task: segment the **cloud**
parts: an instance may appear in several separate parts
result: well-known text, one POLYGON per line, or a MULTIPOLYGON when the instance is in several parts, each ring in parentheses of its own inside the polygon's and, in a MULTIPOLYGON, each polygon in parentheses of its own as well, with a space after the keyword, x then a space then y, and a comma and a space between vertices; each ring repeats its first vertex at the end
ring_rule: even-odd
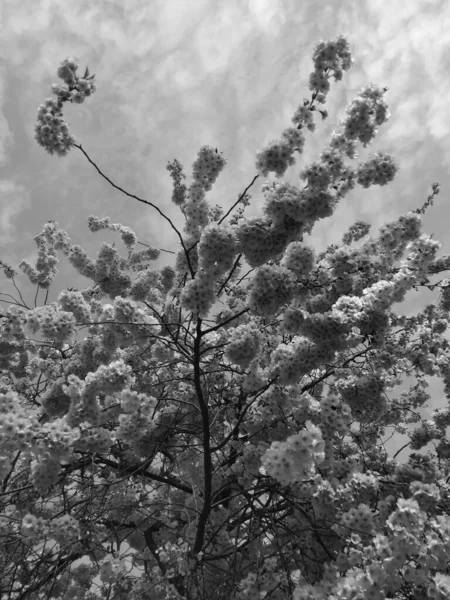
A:
POLYGON ((3 110, 5 99, 6 71, 4 67, 0 66, 0 167, 6 165, 8 162, 8 151, 14 139, 7 120, 4 114, 3 110))
POLYGON ((16 242, 18 237, 17 232, 17 228, 14 222, 21 213, 30 206, 30 196, 28 191, 25 187, 10 180, 4 179, 0 181, 0 246, 2 251, 10 244, 16 242))

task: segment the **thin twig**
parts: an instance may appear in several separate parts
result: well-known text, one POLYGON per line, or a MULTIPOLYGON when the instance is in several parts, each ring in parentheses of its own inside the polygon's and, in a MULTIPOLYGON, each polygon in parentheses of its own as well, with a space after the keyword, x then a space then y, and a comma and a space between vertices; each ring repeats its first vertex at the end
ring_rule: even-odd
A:
POLYGON ((218 224, 221 224, 245 196, 248 190, 253 184, 259 176, 259 174, 257 174, 241 195, 240 195, 238 199, 227 212, 218 222, 218 224))
POLYGON ((22 295, 14 280, 14 278, 12 278, 12 282, 17 291, 18 291, 19 295, 24 307, 28 309, 28 307, 23 299, 22 295))
POLYGON ((191 265, 189 258, 188 252, 184 244, 182 236, 169 217, 166 216, 157 206, 150 202, 140 198, 135 195, 129 193, 119 186, 115 184, 112 180, 105 175, 96 164, 89 156, 82 146, 77 144, 74 144, 75 147, 82 151, 82 152, 97 171, 111 186, 120 191, 126 195, 150 206, 156 210, 164 219, 166 219, 172 228, 176 233, 179 239, 186 256, 190 272, 192 277, 194 276, 194 272, 191 265))

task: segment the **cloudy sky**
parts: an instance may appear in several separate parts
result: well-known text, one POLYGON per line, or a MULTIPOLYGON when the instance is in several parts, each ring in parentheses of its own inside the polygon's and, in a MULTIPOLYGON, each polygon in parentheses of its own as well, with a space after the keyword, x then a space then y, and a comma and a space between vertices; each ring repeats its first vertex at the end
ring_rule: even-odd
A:
MULTIPOLYGON (((62 83, 55 74, 60 62, 68 56, 77 56, 82 72, 86 65, 96 74, 97 92, 81 105, 66 105, 65 116, 74 135, 98 166, 121 187, 158 205, 182 229, 181 213, 171 201, 172 186, 166 163, 177 157, 189 176, 199 148, 207 143, 220 149, 229 162, 208 196, 211 202, 228 208, 255 176, 254 153, 291 124, 290 118, 299 104, 310 95, 308 84, 314 46, 343 34, 349 40, 355 64, 339 83, 332 80, 327 102, 328 119, 318 123, 315 133, 308 132, 303 158, 287 173, 287 180, 296 184, 299 170, 320 154, 350 103, 362 87, 372 82, 389 88, 386 98, 392 116, 369 149, 359 148, 359 160, 378 150, 394 155, 400 169, 392 185, 365 190, 359 186, 349 194, 332 217, 317 225, 310 241, 319 250, 338 240, 356 218, 371 221, 373 233, 381 224, 423 204, 434 182, 441 183, 441 193, 424 220, 424 230, 443 242, 442 252, 450 252, 447 199, 449 190, 450 144, 448 109, 449 83, 450 4, 444 0, 411 0, 407 2, 380 0, 256 0, 219 2, 214 0, 79 0, 70 3, 63 0, 1 0, 0 11, 0 259, 15 265, 23 258, 35 259, 34 236, 49 219, 55 220, 93 257, 102 240, 122 242, 113 232, 92 234, 87 228, 88 215, 107 216, 134 229, 140 241, 165 249, 177 249, 177 239, 167 224, 153 209, 121 194, 102 180, 77 148, 63 158, 48 155, 34 140, 34 127, 38 105, 51 95, 51 83, 62 83)), ((66 286, 84 287, 89 282, 76 274, 63 257, 49 302, 66 286)), ((435 299, 431 292, 412 293, 399 311, 409 314, 435 299)), ((249 214, 261 214, 261 177, 255 186, 249 214)), ((26 299, 34 298, 34 291, 23 275, 17 279, 26 299)), ((435 394, 434 406, 444 405, 440 385, 433 383, 435 394)), ((171 264, 171 255, 163 252, 158 264, 171 264)), ((5 278, 0 284, 1 292, 12 293, 5 278)))

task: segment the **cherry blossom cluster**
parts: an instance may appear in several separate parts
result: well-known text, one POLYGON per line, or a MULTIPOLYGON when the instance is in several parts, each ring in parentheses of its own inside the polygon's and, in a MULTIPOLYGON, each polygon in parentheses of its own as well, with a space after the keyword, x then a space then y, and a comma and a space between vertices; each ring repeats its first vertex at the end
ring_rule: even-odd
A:
POLYGON ((63 117, 62 108, 62 103, 61 99, 55 100, 49 97, 44 103, 40 105, 37 115, 37 123, 35 127, 35 138, 37 142, 51 154, 55 153, 60 156, 66 156, 68 153, 77 139, 70 133, 68 126, 63 117))
POLYGON ((383 226, 379 229, 378 243, 381 248, 387 252, 391 253, 395 251, 397 256, 402 255, 407 242, 417 239, 420 234, 422 220, 419 214, 410 211, 401 216, 397 220, 383 226))
POLYGON ((358 220, 354 224, 350 226, 348 231, 343 235, 342 240, 343 244, 348 245, 360 240, 368 234, 370 230, 371 225, 363 221, 358 220))
POLYGON ((126 564, 124 560, 120 558, 115 558, 109 555, 101 560, 100 565, 100 569, 99 573, 101 581, 108 584, 114 583, 120 580, 126 573, 127 569, 126 564))
POLYGON ((250 572, 247 576, 240 581, 239 586, 239 591, 236 596, 236 600, 240 600, 253 599, 258 600, 265 595, 270 594, 277 599, 277 588, 282 578, 280 576, 276 557, 266 558, 257 573, 250 572))
POLYGON ((349 375, 345 381, 341 380, 336 384, 343 399, 351 408, 353 416, 357 415, 359 420, 364 421, 370 421, 383 413, 385 409, 385 398, 383 394, 384 384, 382 377, 377 374, 368 374, 358 378, 349 375))
POLYGON ((173 181, 173 185, 172 202, 178 206, 182 207, 186 201, 187 187, 186 185, 182 183, 182 180, 186 178, 185 174, 183 172, 183 168, 180 162, 175 158, 171 163, 170 161, 166 167, 167 171, 168 170, 173 181))
POLYGON ((90 320, 91 314, 91 310, 89 305, 84 298, 81 292, 75 291, 63 290, 59 295, 57 300, 64 312, 72 313, 78 325, 90 320))
POLYGON ((180 294, 180 302, 182 307, 186 310, 198 314, 200 318, 206 318, 215 301, 215 297, 214 284, 216 279, 213 274, 202 269, 197 271, 195 278, 188 281, 180 294))
POLYGON ((250 290, 248 297, 248 305, 253 312, 260 316, 269 317, 275 314, 280 307, 289 302, 293 294, 293 279, 290 271, 283 267, 277 267, 268 265, 259 268, 252 280, 250 290))
POLYGON ((2 261, 0 261, 0 265, 3 269, 4 274, 7 279, 13 279, 17 274, 17 272, 9 265, 8 265, 2 261))
POLYGON ((74 450, 79 451, 97 453, 107 453, 113 442, 112 436, 110 432, 103 428, 98 426, 99 427, 91 427, 84 429, 80 429, 80 433, 77 440, 73 444, 74 450))
POLYGON ((5 393, 0 394, 0 412, 1 416, 0 425, 0 449, 1 453, 0 472, 0 477, 4 477, 9 472, 15 451, 24 452, 28 452, 33 443, 36 429, 37 429, 37 415, 29 413, 21 403, 19 395, 13 390, 9 390, 5 393))
POLYGON ((76 73, 78 66, 76 58, 66 58, 58 69, 57 74, 67 86, 52 84, 52 91, 57 96, 57 100, 50 98, 40 105, 37 115, 37 123, 35 127, 35 140, 52 155, 55 153, 59 156, 65 156, 69 152, 76 140, 70 132, 67 124, 63 118, 62 112, 63 102, 68 101, 80 104, 89 96, 96 91, 96 86, 93 80, 94 75, 90 75, 87 68, 83 77, 78 77, 76 73))
POLYGON ((77 519, 71 515, 67 514, 55 518, 50 522, 49 529, 50 535, 61 545, 67 545, 76 541, 80 533, 80 527, 77 519))
POLYGON ((297 277, 308 276, 315 264, 315 254, 313 249, 298 241, 294 241, 288 245, 283 255, 280 265, 281 266, 294 272, 297 277))
MULTIPOLYGON (((200 149, 198 157, 193 166, 193 182, 189 188, 189 197, 183 205, 183 211, 186 217, 185 232, 190 236, 189 244, 199 241, 199 246, 195 250, 195 254, 190 256, 190 264, 197 269, 195 277, 186 284, 180 295, 180 301, 185 309, 198 314, 203 318, 207 315, 213 305, 215 296, 214 285, 218 278, 232 265, 233 257, 236 252, 234 237, 228 226, 222 226, 214 224, 208 227, 210 220, 210 208, 205 198, 205 191, 209 190, 226 163, 225 159, 211 147, 204 146, 200 149), (216 252, 214 260, 208 259, 207 256, 210 251, 216 252)), ((187 264, 187 259, 181 251, 177 257, 177 270, 182 271, 187 264)))
POLYGON ((202 232, 198 247, 198 267, 209 273, 216 279, 233 267, 233 260, 236 253, 236 245, 233 232, 227 224, 219 225, 214 223, 205 227, 202 232))
POLYGON ((52 486, 56 485, 60 471, 60 463, 58 459, 53 457, 49 453, 45 456, 41 456, 33 460, 30 465, 30 481, 37 492, 42 496, 46 496, 52 486))
POLYGON ((73 312, 65 311, 54 305, 51 305, 43 307, 39 307, 30 311, 27 317, 27 324, 30 330, 35 334, 39 332, 46 338, 54 340, 55 342, 62 343, 70 340, 76 335, 76 319, 73 312))
MULTIPOLYGON (((305 140, 300 130, 304 125, 312 132, 315 128, 312 113, 316 109, 312 102, 306 100, 296 110, 291 120, 298 128, 288 128, 284 130, 280 141, 272 140, 267 147, 257 153, 256 158, 256 169, 266 177, 269 172, 274 172, 279 178, 283 175, 289 166, 295 165, 294 150, 302 153, 305 140)), ((351 67, 352 62, 347 41, 341 36, 336 43, 324 43, 316 48, 314 57, 315 71, 311 74, 309 83, 310 90, 315 92, 315 99, 323 104, 330 88, 328 72, 332 69, 335 81, 341 80, 343 72, 351 67)), ((320 111, 323 119, 327 115, 326 111, 320 111)))
POLYGON ((273 355, 271 363, 271 376, 278 376, 281 384, 287 385, 298 383, 305 374, 318 367, 325 362, 331 362, 335 355, 335 350, 327 346, 317 346, 305 337, 299 335, 293 344, 286 345, 280 344, 276 349, 273 355))
POLYGON ((154 416, 154 409, 150 415, 151 403, 142 402, 142 408, 132 412, 131 414, 123 414, 119 415, 119 426, 117 429, 117 435, 121 438, 126 441, 137 449, 147 441, 151 441, 155 427, 154 416))
POLYGON ((121 233, 121 237, 124 243, 128 249, 133 249, 137 241, 137 237, 135 233, 130 228, 119 223, 110 223, 110 218, 108 217, 100 218, 92 215, 88 217, 88 227, 91 231, 96 232, 103 229, 109 229, 117 231, 121 233))
POLYGON ((146 311, 137 303, 135 299, 126 299, 119 296, 114 299, 113 304, 103 304, 98 320, 103 326, 102 330, 103 334, 102 342, 113 350, 119 345, 129 345, 134 341, 139 344, 144 344, 148 339, 149 330, 158 335, 160 328, 157 319, 146 311))
POLYGON ((225 354, 231 361, 244 369, 257 357, 262 341, 262 337, 255 324, 251 323, 241 325, 233 329, 228 339, 228 343, 226 347, 225 354))
POLYGON ((286 244, 294 240, 298 233, 300 228, 291 226, 291 230, 287 235, 285 230, 275 230, 271 229, 266 219, 258 218, 249 218, 237 224, 235 231, 237 242, 237 252, 243 254, 248 264, 252 267, 257 267, 265 264, 268 260, 276 258, 284 249, 286 244))
POLYGON ((285 442, 272 442, 270 448, 266 450, 262 458, 262 465, 267 473, 279 481, 284 485, 288 485, 292 482, 298 481, 307 476, 316 464, 320 464, 325 459, 324 448, 324 443, 320 429, 311 423, 307 422, 307 429, 287 438, 285 442))
POLYGON ((131 369, 129 365, 125 364, 123 360, 119 359, 111 362, 107 365, 101 365, 94 371, 88 373, 83 381, 73 373, 67 377, 67 384, 63 385, 63 391, 71 398, 71 403, 69 411, 67 415, 67 422, 73 427, 81 423, 86 421, 96 425, 100 415, 100 405, 98 399, 99 392, 107 393, 113 393, 130 386, 133 382, 133 377, 130 373, 131 369))
POLYGON ((298 326, 296 333, 300 333, 318 345, 323 345, 327 343, 334 346, 337 350, 341 345, 347 345, 347 340, 345 334, 349 333, 350 328, 347 324, 340 321, 339 317, 334 314, 329 315, 317 313, 309 315, 305 313, 298 326))
POLYGON ((211 146, 202 146, 198 153, 197 159, 193 165, 193 181, 188 190, 188 197, 181 207, 186 217, 186 222, 184 228, 186 233, 197 240, 202 229, 209 224, 210 218, 210 207, 205 197, 205 192, 210 190, 212 185, 226 164, 226 159, 211 146))
POLYGON ((339 435, 343 436, 348 433, 349 427, 352 417, 352 412, 350 407, 346 402, 342 402, 338 396, 331 394, 320 400, 320 429, 329 435, 339 435))
POLYGON ((390 116, 387 105, 382 95, 387 91, 387 87, 382 89, 376 85, 372 84, 363 88, 358 96, 350 105, 346 110, 347 114, 346 118, 342 120, 343 131, 346 139, 351 140, 358 139, 364 147, 368 146, 375 136, 377 132, 377 127, 386 122, 390 116))
POLYGON ((73 448, 79 441, 81 434, 79 430, 70 426, 64 417, 60 417, 45 424, 34 437, 32 447, 33 452, 36 457, 51 457, 63 462, 68 462, 73 454, 73 448))
POLYGON ((25 536, 31 538, 39 537, 48 533, 49 526, 47 521, 41 517, 37 517, 33 514, 29 513, 22 518, 21 527, 21 533, 25 536))
POLYGON ((28 277, 33 284, 38 284, 43 288, 48 288, 58 272, 55 266, 59 261, 56 257, 56 251, 54 244, 50 243, 47 247, 44 231, 42 233, 35 236, 34 239, 38 248, 38 257, 34 268, 28 260, 22 260, 19 265, 19 266, 28 277))
POLYGON ((215 149, 210 146, 202 146, 199 151, 196 161, 193 164, 193 169, 192 176, 194 180, 200 183, 205 191, 209 191, 220 173, 224 168, 227 162, 225 158, 215 149))

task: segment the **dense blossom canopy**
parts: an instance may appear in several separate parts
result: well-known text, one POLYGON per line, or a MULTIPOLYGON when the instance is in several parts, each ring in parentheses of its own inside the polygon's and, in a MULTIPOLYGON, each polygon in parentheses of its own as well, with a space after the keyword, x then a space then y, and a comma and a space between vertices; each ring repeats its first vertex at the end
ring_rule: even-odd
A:
MULTIPOLYGON (((328 117, 324 106, 332 78, 338 82, 354 62, 344 37, 315 47, 309 86, 313 96, 293 111, 292 126, 255 155, 258 176, 276 175, 262 184, 264 203, 261 216, 244 217, 254 179, 228 211, 210 204, 207 195, 227 162, 215 147, 202 146, 193 165, 191 185, 185 185, 182 165, 176 160, 166 166, 173 180, 172 200, 185 218, 182 234, 155 204, 124 192, 156 210, 177 233, 180 244, 173 266, 152 267, 161 251, 142 242, 130 228, 104 217, 88 216, 88 228, 93 232, 109 229, 119 233, 126 252, 104 242, 93 259, 52 220, 34 237, 39 254, 34 265, 24 259, 18 266, 34 286, 48 290, 55 278, 61 253, 89 283, 83 291, 64 289, 55 302, 31 308, 20 297, 7 304, 0 320, 0 574, 0 597, 10 600, 154 599, 381 600, 385 598, 445 600, 450 596, 449 438, 450 408, 439 409, 425 422, 416 411, 429 400, 427 376, 439 375, 450 396, 450 344, 445 336, 450 310, 450 281, 438 277, 450 268, 450 255, 437 255, 441 244, 421 230, 422 216, 439 190, 437 183, 423 207, 400 216, 370 237, 370 224, 358 220, 341 239, 318 255, 306 242, 317 220, 332 216, 339 201, 354 188, 391 183, 398 168, 392 157, 382 152, 355 164, 358 143, 367 148, 389 116, 384 89, 372 84, 362 89, 317 161, 302 168, 297 186, 280 179, 304 149, 306 130, 314 133, 316 113, 328 117), (440 287, 439 300, 411 318, 395 314, 394 305, 419 286, 440 287), (382 443, 390 433, 408 433, 411 452, 406 464, 389 457, 382 443), (396 390, 408 374, 416 382, 400 395, 396 390), (417 452, 433 441, 435 452, 417 452)), ((97 89, 88 69, 79 78, 75 59, 66 59, 57 71, 65 86, 53 85, 55 97, 39 106, 35 140, 48 152, 63 157, 76 147, 94 164, 70 132, 62 114, 63 102, 81 103, 97 89)), ((15 285, 16 270, 1 262, 6 277, 15 285)))

